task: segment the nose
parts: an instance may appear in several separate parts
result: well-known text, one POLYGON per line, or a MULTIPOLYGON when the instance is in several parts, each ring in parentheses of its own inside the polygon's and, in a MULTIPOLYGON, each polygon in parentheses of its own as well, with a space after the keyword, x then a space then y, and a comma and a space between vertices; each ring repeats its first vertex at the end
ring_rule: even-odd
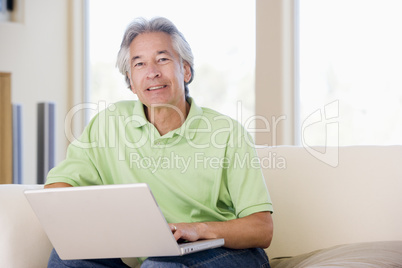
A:
POLYGON ((147 74, 147 78, 152 79, 156 78, 161 76, 161 74, 160 70, 156 64, 149 64, 148 67, 147 74))

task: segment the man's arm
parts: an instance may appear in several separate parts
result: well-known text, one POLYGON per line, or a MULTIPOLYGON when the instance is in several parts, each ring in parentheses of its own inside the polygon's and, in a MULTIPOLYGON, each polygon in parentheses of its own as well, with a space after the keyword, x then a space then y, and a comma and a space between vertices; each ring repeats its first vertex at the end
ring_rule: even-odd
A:
POLYGON ((44 188, 53 188, 68 187, 74 187, 71 185, 66 183, 60 182, 56 183, 54 183, 47 185, 44 186, 44 188))
POLYGON ((273 234, 273 223, 271 213, 267 211, 268 212, 258 212, 245 217, 224 222, 211 222, 189 223, 181 223, 169 224, 172 230, 176 239, 183 239, 191 241, 195 241, 201 239, 224 238, 225 242, 225 247, 237 249, 261 247, 259 248, 268 248, 271 242, 273 234))

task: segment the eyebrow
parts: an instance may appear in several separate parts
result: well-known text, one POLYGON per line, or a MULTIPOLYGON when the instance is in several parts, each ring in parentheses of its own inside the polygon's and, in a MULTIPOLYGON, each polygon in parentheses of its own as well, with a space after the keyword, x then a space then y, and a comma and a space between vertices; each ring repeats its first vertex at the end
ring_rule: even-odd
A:
POLYGON ((139 56, 134 56, 131 60, 131 64, 136 60, 142 58, 139 56))
POLYGON ((163 51, 159 51, 158 50, 157 55, 164 54, 166 54, 170 56, 171 56, 171 53, 170 52, 166 50, 161 50, 163 51))

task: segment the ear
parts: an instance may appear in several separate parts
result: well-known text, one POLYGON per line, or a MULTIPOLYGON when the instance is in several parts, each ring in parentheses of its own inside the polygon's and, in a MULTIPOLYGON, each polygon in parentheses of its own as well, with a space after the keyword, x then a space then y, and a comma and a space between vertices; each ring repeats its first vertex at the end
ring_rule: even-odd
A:
POLYGON ((187 83, 191 80, 192 74, 190 66, 187 62, 184 62, 183 68, 184 70, 184 81, 187 83))

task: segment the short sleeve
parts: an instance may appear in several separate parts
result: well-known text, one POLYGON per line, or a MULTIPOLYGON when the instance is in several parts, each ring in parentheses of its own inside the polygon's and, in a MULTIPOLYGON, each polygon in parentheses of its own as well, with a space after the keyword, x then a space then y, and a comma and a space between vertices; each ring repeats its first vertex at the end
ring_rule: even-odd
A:
POLYGON ((239 141, 230 146, 228 146, 226 155, 230 163, 228 166, 227 174, 227 178, 230 195, 233 203, 236 215, 238 218, 247 216, 257 212, 267 211, 273 212, 272 204, 266 184, 263 175, 258 156, 256 152, 253 140, 249 134, 244 129, 240 139, 232 139, 239 141))
POLYGON ((70 144, 67 150, 67 154, 66 159, 50 170, 47 177, 46 184, 50 184, 58 182, 62 182, 67 183, 73 186, 82 186, 103 184, 96 166, 96 161, 95 152, 97 145, 97 134, 92 130, 97 130, 97 122, 95 118, 85 129, 81 136, 76 140, 70 144))

